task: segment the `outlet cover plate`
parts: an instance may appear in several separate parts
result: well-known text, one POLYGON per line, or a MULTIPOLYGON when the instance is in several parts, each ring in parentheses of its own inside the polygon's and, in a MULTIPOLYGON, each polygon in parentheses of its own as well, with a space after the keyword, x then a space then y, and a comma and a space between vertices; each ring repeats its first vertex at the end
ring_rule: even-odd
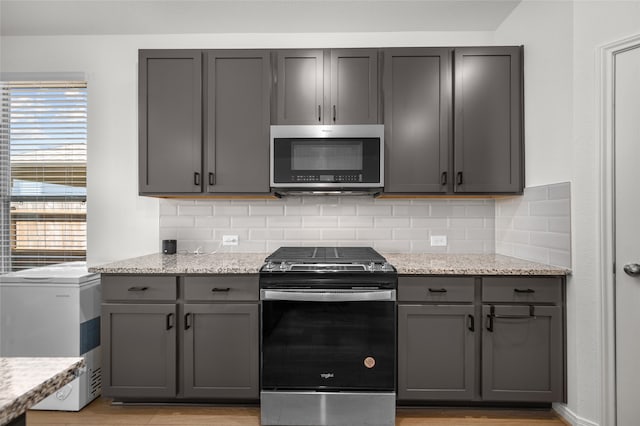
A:
POLYGON ((222 240, 222 245, 225 246, 237 246, 238 244, 238 235, 223 235, 222 240))
POLYGON ((430 238, 430 242, 431 246, 447 246, 447 236, 445 235, 441 235, 437 236, 431 236, 430 238))

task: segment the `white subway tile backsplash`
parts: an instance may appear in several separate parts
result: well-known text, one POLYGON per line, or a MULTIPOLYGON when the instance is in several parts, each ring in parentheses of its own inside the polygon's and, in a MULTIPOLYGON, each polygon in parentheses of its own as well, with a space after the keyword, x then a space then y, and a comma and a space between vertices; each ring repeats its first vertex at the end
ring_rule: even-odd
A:
POLYGON ((308 217, 302 217, 302 226, 305 228, 336 228, 338 225, 338 217, 334 216, 312 216, 308 217))
POLYGON ((194 216, 210 216, 212 213, 212 206, 208 205, 201 206, 191 205, 178 205, 178 216, 185 216, 189 215, 194 216))
POLYGON ((254 251, 268 252, 284 245, 302 246, 325 245, 368 245, 385 252, 478 253, 497 253, 525 256, 532 260, 560 262, 570 260, 570 221, 568 209, 570 204, 568 183, 538 188, 526 188, 524 196, 500 199, 402 199, 359 197, 287 197, 277 200, 160 200, 160 237, 178 239, 178 250, 246 252, 254 251), (221 246, 222 234, 239 236, 239 246, 221 246), (434 235, 446 235, 448 240, 447 246, 430 246, 430 237, 434 235))
POLYGON ((245 203, 240 205, 233 205, 222 202, 221 204, 214 204, 214 214, 217 216, 248 216, 249 212, 249 205, 245 203))
POLYGON ((322 240, 322 231, 318 229, 284 229, 284 239, 289 240, 313 240, 317 241, 322 240))
POLYGON ((570 199, 564 199, 560 200, 535 201, 530 203, 530 214, 533 216, 569 216, 570 208, 570 199))
POLYGON ((346 216, 342 217, 338 217, 338 226, 342 228, 373 228, 374 221, 374 217, 366 216, 346 216))
POLYGON ((374 220, 374 227, 379 228, 406 228, 410 227, 410 219, 405 217, 398 217, 400 218, 392 217, 376 217, 374 220))
POLYGON ((261 205, 249 205, 249 216, 284 216, 284 205, 261 205))
POLYGON ((386 217, 391 216, 393 205, 385 205, 366 203, 368 204, 357 205, 357 215, 362 216, 369 216, 386 217))
POLYGON ((570 183, 561 183, 531 188, 526 188, 522 197, 505 199, 496 201, 496 231, 495 246, 498 253, 551 264, 562 267, 571 268, 571 240, 570 183))

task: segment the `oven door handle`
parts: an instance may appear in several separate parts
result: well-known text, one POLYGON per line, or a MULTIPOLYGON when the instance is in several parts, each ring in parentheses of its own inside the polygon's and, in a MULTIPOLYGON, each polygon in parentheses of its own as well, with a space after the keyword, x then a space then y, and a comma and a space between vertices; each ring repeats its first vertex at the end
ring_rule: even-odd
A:
POLYGON ((359 301, 396 301, 396 290, 307 290, 303 291, 291 290, 272 290, 263 289, 261 292, 261 300, 303 301, 320 302, 336 302, 359 301))

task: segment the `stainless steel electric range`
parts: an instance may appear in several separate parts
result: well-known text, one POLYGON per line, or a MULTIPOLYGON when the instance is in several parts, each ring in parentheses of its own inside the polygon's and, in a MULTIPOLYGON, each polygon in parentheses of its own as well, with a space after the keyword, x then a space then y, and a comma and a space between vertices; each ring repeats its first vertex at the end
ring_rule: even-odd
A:
POLYGON ((397 271, 378 253, 370 247, 282 247, 268 257, 260 272, 262 310, 261 425, 395 425, 396 346, 396 307, 397 271))

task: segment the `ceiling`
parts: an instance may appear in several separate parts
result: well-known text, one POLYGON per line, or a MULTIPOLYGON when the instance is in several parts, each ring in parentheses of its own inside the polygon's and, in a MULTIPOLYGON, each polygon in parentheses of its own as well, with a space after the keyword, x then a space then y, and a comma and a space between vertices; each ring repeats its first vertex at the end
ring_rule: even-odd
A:
POLYGON ((301 32, 385 32, 410 31, 494 31, 522 0, 278 0, 22 0, 0 0, 0 35, 70 35, 93 34, 179 34, 210 33, 278 33, 301 32))

